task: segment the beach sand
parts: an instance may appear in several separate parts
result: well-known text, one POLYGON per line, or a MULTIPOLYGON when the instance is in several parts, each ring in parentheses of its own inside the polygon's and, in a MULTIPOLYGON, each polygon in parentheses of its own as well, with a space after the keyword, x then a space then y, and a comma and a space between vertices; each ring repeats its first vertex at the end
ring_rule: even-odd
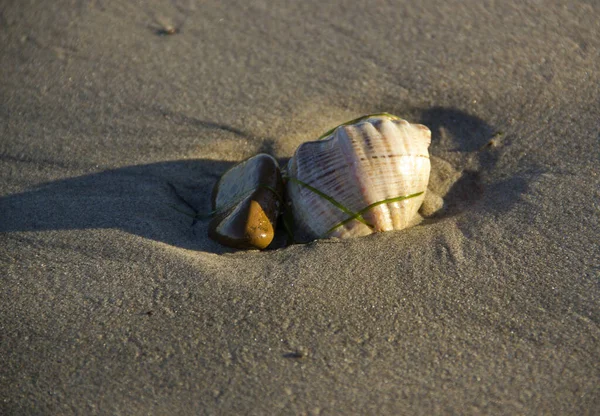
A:
POLYGON ((36 1, 0 4, 0 408, 0 414, 322 414, 599 414, 600 406, 600 5, 594 1, 492 2, 454 0, 413 2, 363 1, 145 1, 36 1), (235 251, 207 239, 208 220, 195 223, 172 207, 187 209, 180 196, 201 213, 209 211, 212 187, 226 169, 262 150, 285 162, 299 145, 354 117, 385 110, 432 129, 432 190, 445 196, 446 211, 410 229, 345 240, 325 240, 268 251, 235 251))

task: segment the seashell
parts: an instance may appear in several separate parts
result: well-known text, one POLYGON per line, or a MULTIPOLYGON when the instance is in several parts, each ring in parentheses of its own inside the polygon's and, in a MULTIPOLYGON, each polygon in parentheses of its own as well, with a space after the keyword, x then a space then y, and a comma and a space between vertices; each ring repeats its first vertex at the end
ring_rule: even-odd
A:
POLYGON ((283 184, 278 163, 272 156, 265 154, 259 154, 229 169, 220 179, 213 190, 213 209, 217 212, 209 224, 209 236, 221 244, 236 248, 257 249, 264 249, 270 244, 274 237, 276 224, 282 204, 280 199, 283 191, 283 184))
POLYGON ((329 132, 320 140, 302 143, 288 164, 286 192, 294 223, 294 234, 297 241, 309 241, 316 238, 333 237, 344 238, 367 235, 376 232, 402 229, 414 224, 418 218, 417 212, 423 201, 430 174, 430 163, 428 149, 431 139, 431 132, 425 125, 412 124, 395 116, 385 113, 365 117, 346 123, 329 132))

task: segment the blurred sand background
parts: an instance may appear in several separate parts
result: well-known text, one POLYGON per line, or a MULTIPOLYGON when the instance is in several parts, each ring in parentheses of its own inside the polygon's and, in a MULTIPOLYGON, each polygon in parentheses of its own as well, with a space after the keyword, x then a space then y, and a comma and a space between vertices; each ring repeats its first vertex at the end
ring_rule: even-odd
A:
POLYGON ((0 414, 554 414, 599 414, 600 401, 600 3, 593 1, 330 1, 2 1, 0 5, 0 414), (349 119, 383 110, 429 126, 432 131, 432 189, 446 196, 447 212, 408 230, 343 241, 329 240, 264 252, 235 252, 207 239, 207 220, 195 224, 173 209, 183 195, 198 211, 210 210, 209 194, 218 177, 236 162, 264 150, 285 161, 300 144, 349 119))

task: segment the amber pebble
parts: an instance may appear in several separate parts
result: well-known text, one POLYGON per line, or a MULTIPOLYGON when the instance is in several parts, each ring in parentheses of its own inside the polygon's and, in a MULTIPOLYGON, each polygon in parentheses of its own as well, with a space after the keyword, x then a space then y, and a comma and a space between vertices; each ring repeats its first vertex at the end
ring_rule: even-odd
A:
POLYGON ((280 170, 277 162, 272 156, 265 154, 259 154, 233 167, 224 174, 216 185, 213 194, 213 208, 218 212, 209 224, 209 236, 221 244, 236 248, 251 249, 265 249, 273 239, 277 220, 281 207, 280 196, 283 192, 283 187, 280 170))

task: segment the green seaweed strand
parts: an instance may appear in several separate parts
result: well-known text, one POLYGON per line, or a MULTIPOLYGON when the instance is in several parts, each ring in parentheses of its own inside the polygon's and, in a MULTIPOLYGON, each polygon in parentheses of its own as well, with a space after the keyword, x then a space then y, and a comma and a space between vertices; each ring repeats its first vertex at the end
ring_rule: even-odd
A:
POLYGON ((335 225, 322 235, 322 237, 326 236, 336 229, 344 225, 353 220, 358 219, 357 216, 363 217, 361 216, 378 205, 390 203, 397 202, 416 197, 422 195, 424 191, 412 194, 383 200, 374 203, 359 211, 350 217, 346 219, 335 225))
POLYGON ((347 208, 333 198, 327 195, 321 191, 302 181, 296 178, 292 177, 287 177, 286 179, 298 184, 316 194, 329 202, 335 206, 342 211, 350 215, 355 219, 369 227, 373 228, 374 226, 370 224, 363 218, 361 214, 353 212, 353 211, 347 208))

